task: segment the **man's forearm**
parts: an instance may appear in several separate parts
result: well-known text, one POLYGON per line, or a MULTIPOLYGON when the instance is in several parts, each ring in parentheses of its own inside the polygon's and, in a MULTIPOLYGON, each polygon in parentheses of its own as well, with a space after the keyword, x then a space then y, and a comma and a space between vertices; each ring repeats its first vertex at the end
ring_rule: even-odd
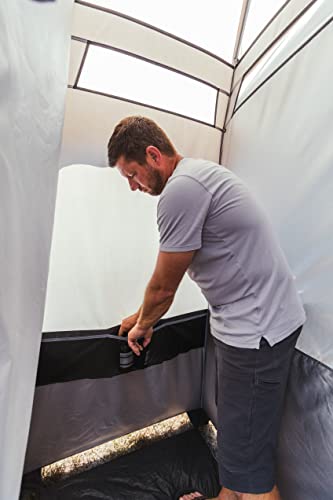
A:
POLYGON ((175 294, 173 292, 162 289, 156 285, 154 283, 150 282, 147 287, 145 292, 144 301, 141 307, 141 309, 137 324, 142 328, 150 328, 167 312, 171 305, 175 294))

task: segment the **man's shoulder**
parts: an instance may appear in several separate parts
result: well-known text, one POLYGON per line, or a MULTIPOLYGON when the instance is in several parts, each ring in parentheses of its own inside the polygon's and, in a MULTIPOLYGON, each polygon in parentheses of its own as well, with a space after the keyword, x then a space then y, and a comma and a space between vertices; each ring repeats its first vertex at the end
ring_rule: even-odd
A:
POLYGON ((194 160, 189 162, 181 160, 181 165, 178 165, 171 177, 168 180, 160 196, 158 204, 158 213, 164 210, 171 211, 177 211, 181 205, 181 207, 187 206, 190 207, 195 203, 204 203, 204 200, 212 196, 198 171, 198 161, 194 160))
POLYGON ((223 172, 231 174, 231 171, 224 166, 213 161, 204 159, 200 159, 189 158, 185 157, 179 162, 170 179, 174 178, 181 175, 187 174, 187 175, 195 177, 209 173, 213 173, 214 172, 219 173, 223 172))
POLYGON ((179 193, 187 191, 196 190, 198 185, 205 189, 203 173, 205 169, 205 160, 195 160, 186 158, 182 160, 175 170, 172 175, 168 180, 162 193, 162 197, 174 192, 178 192, 179 193))
POLYGON ((201 171, 201 170, 205 170, 211 168, 217 168, 221 166, 216 163, 209 160, 198 158, 194 158, 184 157, 178 164, 174 172, 175 175, 180 175, 185 172, 187 173, 194 174, 201 171))
POLYGON ((200 184, 205 189, 212 192, 215 185, 219 184, 223 179, 233 176, 232 172, 225 167, 212 161, 203 159, 183 158, 179 163, 173 173, 168 180, 165 191, 169 192, 182 186, 189 189, 196 184, 200 184))

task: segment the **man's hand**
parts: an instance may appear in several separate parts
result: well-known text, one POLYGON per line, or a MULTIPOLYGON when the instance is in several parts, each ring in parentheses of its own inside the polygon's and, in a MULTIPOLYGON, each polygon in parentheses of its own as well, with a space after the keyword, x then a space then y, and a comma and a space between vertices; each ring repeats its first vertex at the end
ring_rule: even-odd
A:
POLYGON ((141 307, 137 312, 128 317, 123 319, 120 326, 118 333, 119 336, 122 336, 133 328, 137 322, 140 313, 141 307))
POLYGON ((137 356, 140 356, 141 351, 148 346, 151 340, 153 333, 153 327, 147 328, 142 328, 136 324, 128 333, 128 345, 137 356), (142 338, 144 339, 142 347, 137 341, 142 338))
POLYGON ((135 354, 139 356, 141 351, 150 343, 153 332, 152 326, 167 312, 170 307, 179 284, 185 272, 188 268, 195 254, 195 250, 184 252, 159 252, 155 269, 146 289, 143 303, 138 312, 122 320, 118 335, 123 335, 128 331, 128 344, 135 354), (140 338, 144 338, 143 347, 137 342, 140 338))

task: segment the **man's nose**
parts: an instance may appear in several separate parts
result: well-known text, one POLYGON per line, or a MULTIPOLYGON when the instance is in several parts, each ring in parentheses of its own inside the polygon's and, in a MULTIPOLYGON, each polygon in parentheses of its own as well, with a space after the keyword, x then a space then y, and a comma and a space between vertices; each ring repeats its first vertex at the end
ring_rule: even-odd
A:
POLYGON ((137 190, 139 186, 137 182, 132 179, 128 179, 129 185, 130 185, 130 189, 133 191, 137 190))

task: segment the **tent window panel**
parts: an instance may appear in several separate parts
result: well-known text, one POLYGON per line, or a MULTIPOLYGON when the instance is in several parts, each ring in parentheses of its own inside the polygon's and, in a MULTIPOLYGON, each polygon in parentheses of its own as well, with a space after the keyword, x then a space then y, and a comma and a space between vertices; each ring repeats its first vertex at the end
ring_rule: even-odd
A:
POLYGON ((286 0, 251 0, 249 9, 246 21, 245 28, 242 38, 239 54, 239 58, 243 55, 259 34, 274 16, 277 12, 286 2, 286 0))
POLYGON ((245 75, 242 83, 237 102, 236 109, 260 86, 262 82, 274 74, 281 64, 283 65, 292 55, 296 55, 299 49, 306 40, 310 41, 315 29, 322 22, 325 27, 325 21, 331 14, 329 2, 327 2, 327 10, 321 8, 320 2, 315 2, 307 11, 303 16, 298 19, 296 23, 290 25, 281 38, 277 39, 272 46, 245 75))
POLYGON ((241 12, 243 0, 207 0, 203 2, 179 2, 179 0, 169 0, 165 2, 153 2, 149 0, 142 0, 138 3, 131 0, 94 0, 90 3, 113 10, 140 20, 198 46, 232 63, 233 54, 241 12))
POLYGON ((236 108, 246 99, 250 92, 254 90, 255 86, 259 84, 260 76, 274 59, 274 57, 279 50, 282 45, 284 41, 282 38, 267 51, 267 52, 249 72, 244 76, 238 96, 236 106, 236 108))
POLYGON ((207 123, 213 125, 215 110, 217 90, 205 84, 183 75, 137 58, 123 54, 113 50, 91 45, 88 52, 78 84, 78 87, 87 89, 130 100, 169 111, 207 123))

